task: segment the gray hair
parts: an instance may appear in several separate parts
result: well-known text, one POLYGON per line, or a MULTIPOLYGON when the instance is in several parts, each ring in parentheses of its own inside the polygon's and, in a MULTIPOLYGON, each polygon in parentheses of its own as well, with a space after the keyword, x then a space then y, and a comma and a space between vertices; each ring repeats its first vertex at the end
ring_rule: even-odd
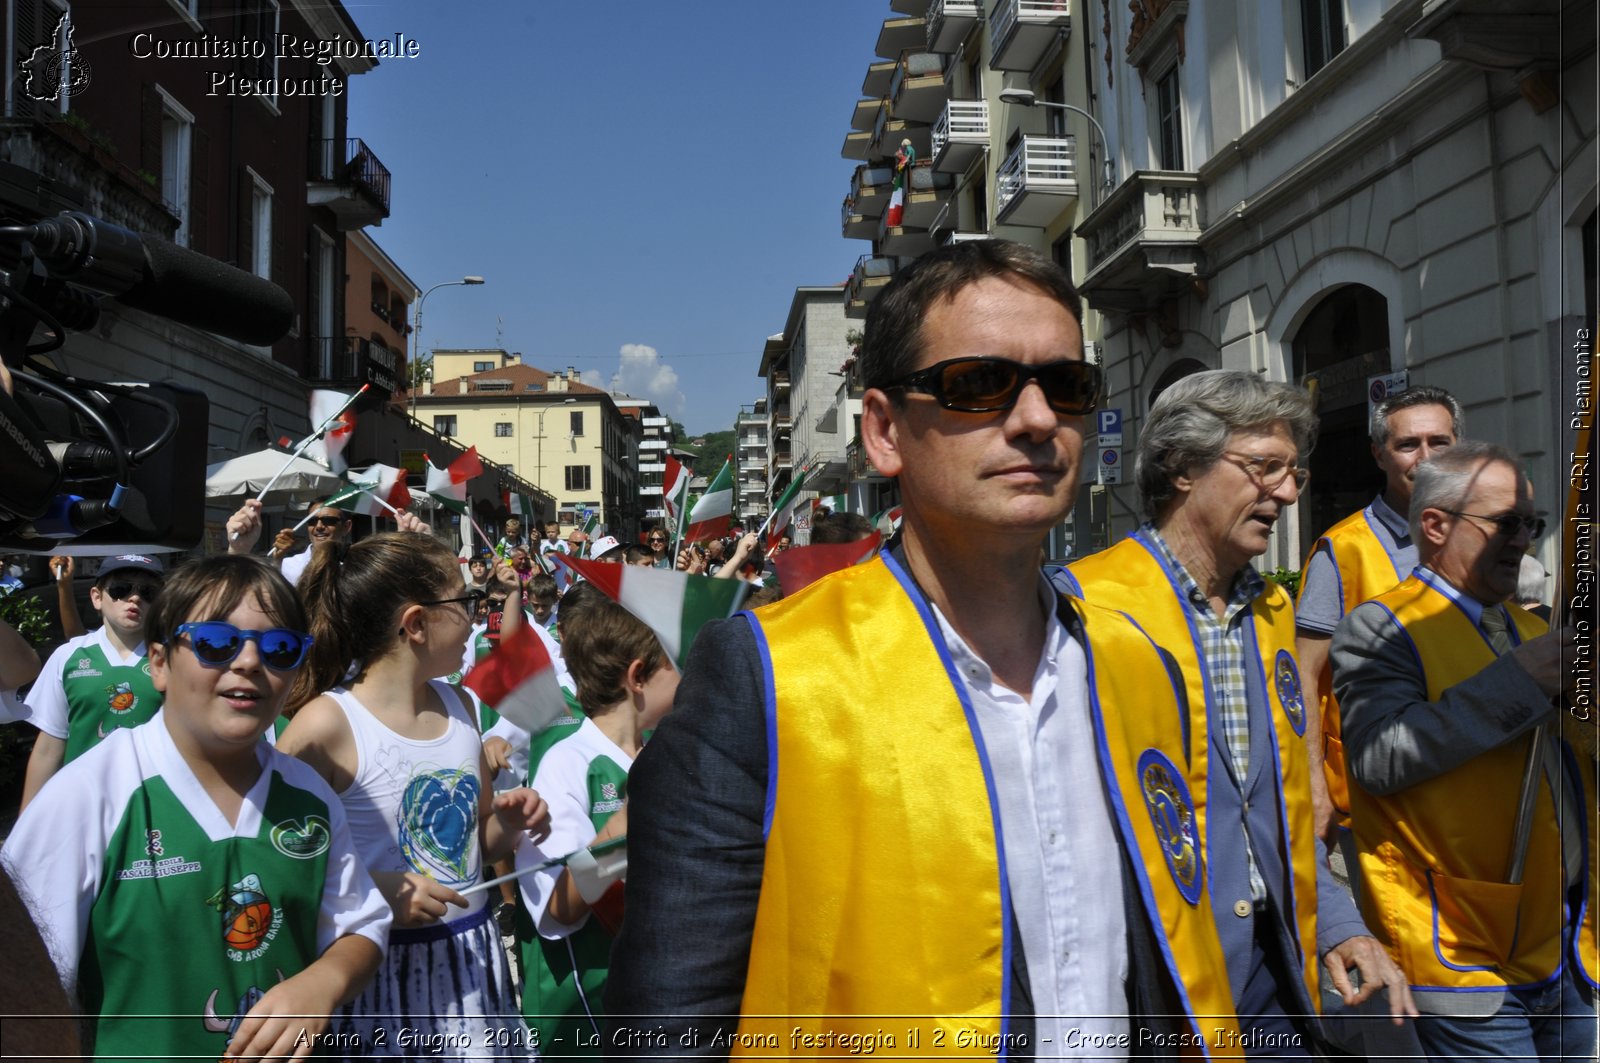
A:
POLYGON ((1135 471, 1141 505, 1148 518, 1158 518, 1176 493, 1173 477, 1207 469, 1221 457, 1230 436, 1236 431, 1266 431, 1279 422, 1285 423, 1302 459, 1308 455, 1315 443, 1317 422, 1309 394, 1299 386, 1266 380, 1251 371, 1213 370, 1185 376, 1163 391, 1152 407, 1140 432, 1135 471))
POLYGON ((1392 394, 1374 406, 1369 423, 1369 437, 1373 446, 1381 448, 1386 443, 1390 433, 1389 417, 1401 410, 1426 405, 1437 405, 1446 409, 1452 419, 1452 432, 1458 440, 1464 431, 1464 415, 1458 400, 1447 390, 1435 386, 1419 385, 1392 394))
POLYGON ((1511 451, 1501 445, 1480 440, 1458 440, 1456 444, 1417 465, 1408 519, 1409 533, 1421 552, 1426 545, 1421 535, 1421 514, 1427 509, 1446 511, 1459 509, 1465 502, 1482 467, 1492 463, 1508 464, 1516 473, 1516 488, 1519 496, 1525 492, 1527 480, 1516 458, 1511 451))

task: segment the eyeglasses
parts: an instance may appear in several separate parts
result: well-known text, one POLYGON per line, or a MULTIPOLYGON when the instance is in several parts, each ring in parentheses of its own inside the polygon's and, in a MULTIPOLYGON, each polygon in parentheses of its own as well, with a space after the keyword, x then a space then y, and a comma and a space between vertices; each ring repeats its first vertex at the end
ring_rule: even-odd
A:
POLYGON ((314 526, 336 527, 343 523, 344 518, 336 516, 332 517, 326 516, 314 516, 309 519, 307 523, 314 526))
POLYGON ((314 641, 311 635, 287 629, 277 628, 264 631, 242 630, 231 624, 219 621, 183 623, 174 631, 173 640, 187 633, 195 658, 205 667, 222 668, 234 661, 247 641, 255 640, 259 657, 263 664, 275 671, 292 671, 300 666, 314 641))
POLYGON ((649 538, 649 543, 653 545, 656 544, 664 544, 666 540, 664 538, 654 537, 649 538))
POLYGON ((979 413, 1011 410, 1028 382, 1037 382, 1052 410, 1060 414, 1083 415, 1094 411, 1103 394, 1103 377, 1099 366, 1074 358, 1030 366, 999 357, 967 357, 944 361, 883 386, 881 391, 902 390, 929 394, 946 410, 979 413))
POLYGON ((163 585, 159 582, 143 580, 112 580, 105 585, 104 592, 114 600, 123 601, 137 594, 144 603, 153 602, 160 594, 163 585))
POLYGON ((1513 538, 1521 530, 1528 530, 1530 540, 1538 540, 1547 528, 1545 518, 1524 516, 1516 513, 1508 513, 1496 516, 1491 516, 1471 513, 1450 509, 1442 511, 1460 517, 1468 517, 1490 522, 1495 526, 1497 534, 1508 539, 1513 538))
POLYGON ((1288 478, 1293 477, 1297 490, 1303 490, 1309 480, 1310 471, 1279 458, 1245 455, 1232 452, 1224 452, 1223 456, 1243 469, 1264 489, 1269 491, 1277 488, 1288 478))
POLYGON ((460 596, 444 599, 420 601, 416 604, 424 606, 438 606, 452 604, 463 604, 467 606, 467 611, 469 615, 474 611, 478 603, 488 597, 487 591, 480 589, 473 589, 460 596))

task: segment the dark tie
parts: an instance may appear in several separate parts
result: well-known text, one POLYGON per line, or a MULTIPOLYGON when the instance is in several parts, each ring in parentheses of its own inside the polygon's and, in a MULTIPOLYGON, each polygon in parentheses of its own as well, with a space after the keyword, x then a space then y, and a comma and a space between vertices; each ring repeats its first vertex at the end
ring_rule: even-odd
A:
POLYGON ((1498 606, 1488 606, 1483 609, 1480 626, 1497 656, 1509 653, 1513 648, 1509 633, 1505 612, 1498 606))

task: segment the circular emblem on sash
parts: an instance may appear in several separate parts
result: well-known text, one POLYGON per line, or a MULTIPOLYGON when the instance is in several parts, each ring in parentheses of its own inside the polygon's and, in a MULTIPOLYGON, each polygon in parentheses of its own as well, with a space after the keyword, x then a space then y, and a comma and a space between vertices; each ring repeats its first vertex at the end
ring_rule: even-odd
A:
POLYGON ((1156 749, 1148 749, 1140 756, 1137 766, 1139 781, 1156 836, 1178 891, 1191 906, 1198 904, 1203 882, 1202 856, 1196 840, 1196 817, 1193 802, 1182 775, 1170 759, 1156 749))
POLYGON ((1280 650, 1274 663, 1274 679, 1277 696, 1297 736, 1303 736, 1306 728, 1306 714, 1300 679, 1294 659, 1287 650, 1280 650))

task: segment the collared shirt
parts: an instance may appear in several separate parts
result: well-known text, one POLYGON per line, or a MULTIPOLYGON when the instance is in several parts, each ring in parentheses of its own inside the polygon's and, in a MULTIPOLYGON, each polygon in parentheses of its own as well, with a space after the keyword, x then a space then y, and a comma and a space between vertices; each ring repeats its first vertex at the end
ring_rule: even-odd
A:
POLYGON ((1042 576, 1039 582, 1040 607, 1050 619, 1028 699, 1002 685, 935 607, 934 613, 979 725, 998 804, 1012 905, 1023 943, 1036 1023, 1034 1053, 1043 1057, 1072 1054, 1069 1031, 1082 1031, 1082 1044, 1113 1043, 1090 1035, 1117 1037, 1130 1034, 1125 987, 1128 970, 1121 859, 1092 735, 1085 652, 1056 615, 1056 595, 1042 576))
MULTIPOLYGON (((1156 548, 1165 565, 1174 573, 1185 601, 1189 604, 1209 676, 1208 694, 1229 755, 1234 781, 1242 791, 1248 778, 1250 758, 1250 730, 1247 685, 1247 649, 1243 625, 1253 602, 1265 591, 1265 580, 1251 566, 1244 566, 1233 579, 1223 617, 1217 617, 1206 594, 1187 571, 1153 524, 1145 523, 1140 531, 1156 548)), ((1251 897, 1258 906, 1266 900, 1268 894, 1246 831, 1251 897)))
MULTIPOLYGON (((1331 635, 1345 613, 1341 582, 1346 575, 1338 570, 1330 552, 1316 549, 1307 561, 1295 610, 1297 629, 1313 635, 1331 635)), ((1380 493, 1363 512, 1369 516, 1368 525, 1394 567, 1396 583, 1409 576, 1418 563, 1418 551, 1410 537, 1407 518, 1390 507, 1380 493)))

